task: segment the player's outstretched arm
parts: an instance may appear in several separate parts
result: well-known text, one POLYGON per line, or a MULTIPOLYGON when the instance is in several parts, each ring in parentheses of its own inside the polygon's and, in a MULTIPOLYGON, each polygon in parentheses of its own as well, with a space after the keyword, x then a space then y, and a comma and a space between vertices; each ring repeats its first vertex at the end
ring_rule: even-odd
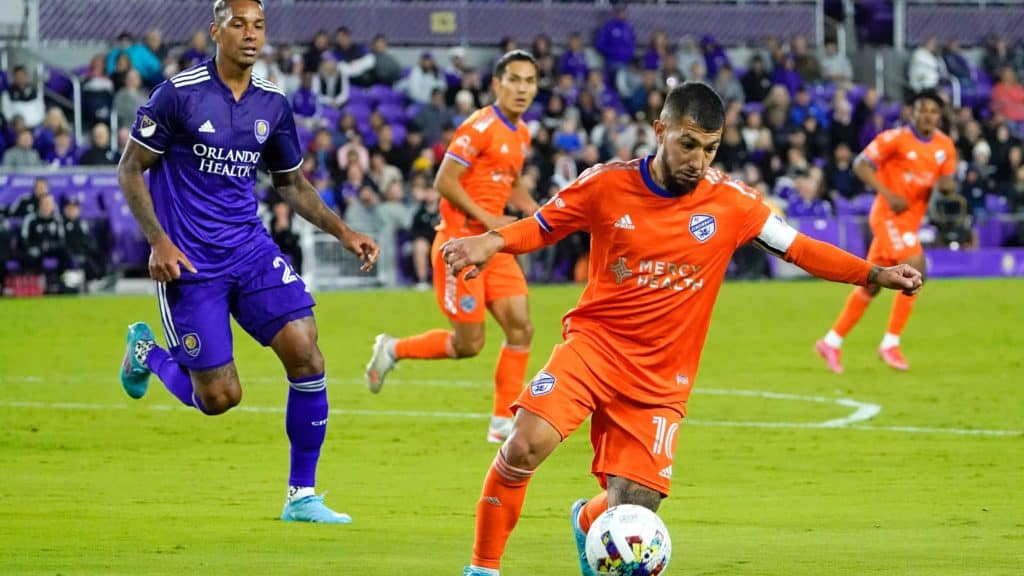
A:
POLYGON ((288 172, 272 173, 275 189, 294 211, 320 229, 336 237, 345 248, 362 260, 361 270, 365 272, 371 270, 379 254, 379 249, 374 240, 366 235, 355 231, 348 227, 335 212, 325 205, 316 189, 309 183, 300 170, 296 169, 288 172))
POLYGON ((905 264, 886 268, 882 268, 830 244, 813 239, 800 233, 775 216, 770 216, 753 242, 757 246, 798 266, 815 276, 827 280, 864 286, 875 285, 884 288, 900 290, 909 295, 920 290, 923 280, 919 271, 905 264))
POLYGON ((877 170, 870 160, 862 154, 856 157, 854 163, 854 172, 859 179, 868 187, 884 197, 893 211, 898 214, 904 211, 908 208, 907 202, 903 197, 899 196, 894 193, 877 178, 877 170))
POLYGON ((129 139, 118 166, 118 181, 130 209, 151 247, 151 253, 149 261, 149 271, 152 279, 162 282, 168 282, 178 279, 181 274, 181 266, 195 274, 196 270, 189 260, 169 238, 156 216, 151 196, 142 174, 159 160, 160 155, 129 139))
POLYGON ((442 257, 452 274, 457 275, 467 268, 472 268, 465 274, 465 279, 469 280, 479 275, 482 268, 489 260, 505 246, 505 239, 495 231, 490 231, 484 234, 451 239, 441 246, 442 257))
POLYGON ((435 179, 434 186, 442 197, 471 218, 481 223, 490 230, 495 229, 512 221, 512 217, 491 215, 474 201, 462 186, 460 180, 468 168, 446 155, 439 168, 435 179))

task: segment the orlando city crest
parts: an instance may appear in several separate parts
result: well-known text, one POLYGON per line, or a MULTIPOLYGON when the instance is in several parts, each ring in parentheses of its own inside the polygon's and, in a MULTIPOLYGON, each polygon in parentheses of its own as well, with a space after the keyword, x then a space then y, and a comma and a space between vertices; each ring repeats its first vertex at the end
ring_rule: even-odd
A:
POLYGON ((695 214, 691 216, 689 223, 689 230, 695 239, 702 243, 711 238, 717 230, 715 217, 707 214, 695 214))
POLYGON ((258 143, 263 144, 267 139, 269 135, 269 125, 267 121, 262 119, 255 120, 254 130, 255 136, 258 143))
POLYGON ((192 357, 197 357, 201 350, 201 342, 197 333, 190 333, 185 335, 182 340, 182 344, 186 352, 192 357))

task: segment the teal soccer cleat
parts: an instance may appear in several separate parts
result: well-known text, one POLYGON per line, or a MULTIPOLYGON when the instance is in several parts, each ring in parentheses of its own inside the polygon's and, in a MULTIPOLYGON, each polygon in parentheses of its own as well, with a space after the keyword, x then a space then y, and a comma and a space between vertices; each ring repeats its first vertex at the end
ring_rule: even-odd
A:
POLYGON ((322 495, 313 495, 286 502, 280 520, 287 521, 338 524, 349 524, 353 521, 349 515, 335 512, 326 506, 322 495))
POLYGON ((156 346, 154 335, 148 325, 142 321, 129 326, 126 339, 127 344, 120 374, 120 381, 126 393, 134 399, 139 399, 146 394, 151 371, 145 364, 146 357, 151 349, 156 346))
POLYGON ((462 575, 465 576, 496 576, 498 573, 494 571, 486 570, 471 566, 464 567, 462 575))
POLYGON ((586 542, 587 534, 583 531, 579 525, 578 520, 581 509, 586 503, 587 499, 579 499, 572 505, 570 513, 570 521, 578 554, 578 559, 580 563, 581 576, 596 576, 593 570, 591 569, 586 556, 586 542))

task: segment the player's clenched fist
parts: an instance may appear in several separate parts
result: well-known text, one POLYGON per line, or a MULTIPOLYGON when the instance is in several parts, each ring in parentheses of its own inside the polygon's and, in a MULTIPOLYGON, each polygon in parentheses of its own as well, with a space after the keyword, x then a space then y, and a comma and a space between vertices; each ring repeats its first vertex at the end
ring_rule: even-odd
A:
POLYGON ((495 254, 501 250, 505 244, 504 238, 496 232, 492 231, 481 235, 451 239, 441 246, 442 257, 450 272, 457 275, 463 270, 472 266, 476 267, 466 272, 465 279, 471 279, 479 275, 481 267, 495 254))
POLYGON ((913 295, 919 291, 923 283, 923 277, 920 271, 907 264, 899 264, 899 265, 883 268, 875 267, 869 275, 869 284, 876 284, 884 288, 901 290, 908 295, 913 295))

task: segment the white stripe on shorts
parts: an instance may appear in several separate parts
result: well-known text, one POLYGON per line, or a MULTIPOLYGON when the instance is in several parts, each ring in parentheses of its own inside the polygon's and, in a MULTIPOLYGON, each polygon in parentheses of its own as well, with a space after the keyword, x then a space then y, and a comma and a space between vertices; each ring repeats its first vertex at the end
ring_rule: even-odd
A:
POLYGON ((157 282, 157 290, 158 302, 160 311, 166 340, 168 347, 174 347, 179 345, 177 334, 174 327, 173 320, 166 295, 166 284, 163 282, 157 282))

